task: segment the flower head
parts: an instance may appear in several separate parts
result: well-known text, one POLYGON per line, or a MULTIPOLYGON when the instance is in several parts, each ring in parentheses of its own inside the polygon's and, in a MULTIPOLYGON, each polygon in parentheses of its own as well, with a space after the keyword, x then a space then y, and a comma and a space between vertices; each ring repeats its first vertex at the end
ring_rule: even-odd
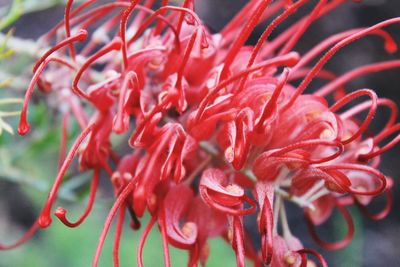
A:
POLYGON ((67 156, 62 155, 60 170, 38 220, 23 241, 38 228, 50 225, 53 208, 63 177, 76 154, 79 158, 80 171, 93 171, 89 203, 83 215, 74 223, 66 219, 66 209, 55 209, 55 215, 67 226, 74 227, 83 222, 93 205, 100 173, 104 171, 111 181, 116 199, 104 225, 92 266, 97 266, 103 243, 114 218, 118 213, 114 265, 118 266, 118 248, 125 211, 129 211, 134 229, 140 228, 140 218, 147 212, 152 216, 140 240, 137 263, 143 267, 141 255, 149 231, 157 222, 162 236, 165 266, 170 266, 168 244, 189 252, 189 265, 205 264, 209 251, 207 240, 218 235, 225 238, 235 252, 238 266, 244 266, 246 256, 257 266, 306 266, 308 254, 314 255, 325 267, 325 262, 317 252, 305 248, 291 232, 284 205, 291 201, 303 210, 313 239, 324 248, 337 249, 346 246, 353 236, 354 226, 347 206, 356 205, 372 219, 382 219, 390 209, 392 180, 378 170, 380 155, 392 147, 400 140, 398 136, 383 144, 385 140, 399 131, 396 105, 390 100, 379 98, 371 88, 347 92, 344 85, 358 76, 400 66, 399 60, 376 63, 358 68, 339 76, 325 69, 326 62, 347 45, 368 35, 380 35, 388 52, 393 53, 397 47, 391 36, 382 28, 400 22, 400 18, 394 18, 364 29, 354 29, 333 35, 302 55, 295 51, 296 45, 313 22, 347 1, 343 0, 319 1, 309 14, 292 25, 275 38, 270 38, 272 31, 309 1, 265 0, 252 0, 218 33, 212 34, 194 11, 194 1, 186 0, 179 6, 170 5, 164 0, 157 9, 152 9, 154 1, 119 1, 96 5, 89 0, 74 7, 69 0, 66 7, 64 20, 41 38, 45 44, 56 43, 35 63, 33 79, 27 90, 18 133, 25 134, 30 130, 26 116, 28 102, 36 84, 50 94, 60 94, 63 114, 78 122, 82 130, 67 156), (349 229, 343 240, 330 243, 318 236, 315 228, 329 219, 335 208, 342 214, 349 229), (375 135, 367 131, 380 107, 390 108, 391 115, 383 129, 375 135), (244 217, 254 213, 258 214, 256 221, 262 244, 253 244, 244 224, 244 217), (381 193, 388 197, 387 205, 381 213, 371 214, 366 206, 381 193), (125 146, 132 149, 122 156, 111 139, 112 134, 130 133, 125 146), (272 19, 254 46, 245 45, 253 29, 267 19, 272 19), (329 80, 326 85, 311 94, 305 91, 314 78, 329 80), (75 48, 76 42, 84 42, 82 49, 75 48), (365 119, 358 120, 359 113, 366 113, 365 119), (326 101, 333 94, 334 103, 326 101))

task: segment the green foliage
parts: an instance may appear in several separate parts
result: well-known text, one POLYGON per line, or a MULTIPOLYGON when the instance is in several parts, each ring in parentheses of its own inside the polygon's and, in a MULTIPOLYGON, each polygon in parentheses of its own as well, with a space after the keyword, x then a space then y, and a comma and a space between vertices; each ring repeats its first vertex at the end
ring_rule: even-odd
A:
MULTIPOLYGON (((361 267, 363 264, 363 252, 364 236, 363 223, 360 211, 353 207, 350 210, 352 216, 355 229, 354 237, 351 243, 346 247, 336 252, 337 257, 335 257, 335 266, 354 267, 361 267)), ((345 235, 347 231, 346 225, 340 215, 335 214, 334 219, 334 230, 335 236, 340 237, 345 235)))
POLYGON ((11 25, 14 22, 23 14, 24 8, 23 4, 23 0, 14 0, 11 6, 8 11, 7 8, 2 8, 1 12, 2 18, 0 21, 0 31, 11 25))
MULTIPOLYGON (((4 59, 9 57, 14 54, 14 50, 13 49, 9 49, 7 45, 8 40, 10 39, 13 33, 13 30, 9 30, 6 35, 4 42, 0 44, 0 61, 2 61, 4 59)), ((1 83, 0 84, 0 88, 2 88, 1 83)), ((1 25, 0 28, 1 30, 1 25)))
POLYGON ((11 104, 17 104, 22 102, 22 99, 14 98, 3 98, 5 99, 0 99, 0 137, 2 134, 4 130, 10 134, 14 133, 13 129, 11 125, 5 121, 5 118, 18 116, 21 113, 18 111, 7 111, 3 110, 3 106, 11 104))
POLYGON ((41 1, 35 0, 13 0, 11 6, 7 7, 2 7, 0 10, 0 31, 1 31, 13 24, 17 20, 24 14, 33 12, 43 10, 64 2, 65 1, 59 0, 39 0, 41 1))

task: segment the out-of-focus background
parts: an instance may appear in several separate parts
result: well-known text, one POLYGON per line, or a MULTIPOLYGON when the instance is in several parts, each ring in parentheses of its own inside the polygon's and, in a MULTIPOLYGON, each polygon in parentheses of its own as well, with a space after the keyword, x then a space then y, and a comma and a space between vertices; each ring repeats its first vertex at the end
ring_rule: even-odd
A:
MULTIPOLYGON (((32 133, 27 137, 22 138, 5 132, 0 135, 0 242, 14 240, 33 222, 44 200, 56 170, 60 127, 54 122, 61 119, 56 114, 52 114, 52 107, 48 105, 43 95, 37 94, 34 99, 35 107, 31 109, 32 133)), ((332 252, 318 248, 309 237, 302 215, 296 208, 289 208, 292 230, 303 241, 305 246, 315 248, 321 251, 331 266, 400 266, 399 252, 400 242, 400 193, 399 189, 400 165, 400 149, 396 148, 385 154, 380 169, 386 174, 396 179, 394 206, 388 218, 378 222, 370 221, 362 216, 357 210, 352 210, 356 231, 355 238, 348 248, 332 252)), ((39 232, 33 239, 23 246, 12 251, 0 252, 0 267, 51 266, 90 266, 91 261, 104 219, 112 203, 112 195, 107 191, 108 185, 105 181, 93 211, 88 220, 80 227, 73 229, 65 227, 55 220, 50 228, 39 232)), ((32 40, 28 44, 22 45, 15 55, 1 61, 3 54, 7 54, 7 50, 2 45, 5 40, 0 40, 0 89, 0 96, 22 96, 28 82, 30 68, 33 61, 29 53, 35 49, 35 39, 48 30, 63 17, 63 0, 16 0, 13 7, 10 0, 0 0, 0 28, 4 34, 11 28, 15 29, 12 36, 32 40)), ((365 0, 362 4, 348 3, 314 23, 307 32, 296 49, 300 52, 305 52, 329 35, 351 28, 368 26, 389 18, 400 16, 400 0, 365 0)), ((330 61, 327 68, 339 74, 364 64, 390 59, 399 58, 400 53, 389 55, 385 54, 381 40, 375 37, 369 37, 358 41, 343 50, 330 61)), ((217 31, 248 1, 244 0, 197 0, 197 12, 213 31, 217 31)), ((381 96, 392 99, 400 105, 400 69, 369 75, 358 79, 348 85, 347 89, 372 88, 381 96)), ((84 175, 68 180, 62 187, 60 203, 71 210, 70 216, 77 216, 85 203, 88 177, 84 175)), ((211 244, 211 253, 208 266, 235 266, 235 257, 229 246, 222 240, 214 240, 211 244)), ((121 247, 121 266, 135 266, 136 245, 140 234, 125 227, 121 247)), ((145 247, 144 260, 146 266, 162 266, 162 252, 159 234, 153 231, 145 247)), ((322 234, 328 239, 343 234, 343 223, 338 215, 332 221, 323 226, 322 234)), ((108 238, 101 261, 101 266, 111 266, 112 238, 108 238)), ((182 252, 172 250, 173 266, 185 266, 187 256, 182 252)), ((311 4, 295 15, 274 33, 275 36, 293 22, 305 15, 310 9, 311 4)), ((400 25, 394 25, 387 29, 400 44, 400 25)), ((374 123, 377 127, 386 121, 384 112, 375 119, 374 123)), ((254 43, 264 28, 259 27, 253 34, 249 43, 254 43)), ((4 120, 16 129, 15 119, 4 120)), ((316 81, 312 87, 316 88, 321 84, 316 81)), ((247 225, 250 231, 256 226, 247 225)), ((20 107, 16 103, 14 111, 20 107)), ((384 204, 377 203, 376 208, 384 204)))

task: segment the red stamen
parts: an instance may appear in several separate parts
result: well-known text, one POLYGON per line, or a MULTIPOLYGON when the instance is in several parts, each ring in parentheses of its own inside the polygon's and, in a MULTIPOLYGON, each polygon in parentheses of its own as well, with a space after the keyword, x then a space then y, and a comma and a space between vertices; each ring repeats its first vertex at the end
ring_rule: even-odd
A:
MULTIPOLYGON (((182 113, 185 109, 187 105, 185 101, 186 101, 184 94, 183 84, 182 81, 184 74, 185 68, 188 62, 196 40, 196 38, 198 35, 198 31, 196 31, 192 33, 192 34, 186 48, 179 68, 177 72, 177 78, 175 88, 176 86, 178 98, 177 101, 177 108, 178 112, 182 113)), ((175 92, 171 93, 175 95, 175 92)))
POLYGON ((199 187, 199 192, 204 201, 210 206, 224 213, 234 216, 243 216, 251 214, 256 210, 257 206, 253 199, 252 199, 245 195, 243 197, 243 202, 247 202, 250 206, 249 208, 243 209, 233 208, 225 206, 222 205, 213 200, 209 195, 207 191, 207 188, 203 187, 199 187))
MULTIPOLYGON (((363 30, 367 28, 357 28, 359 29, 354 29, 346 31, 333 35, 326 39, 321 42, 304 55, 302 57, 298 64, 293 68, 294 72, 307 64, 315 58, 326 49, 343 39, 346 38, 363 30)), ((382 38, 384 42, 384 46, 385 50, 389 53, 393 53, 397 51, 397 45, 395 41, 391 35, 385 31, 381 29, 376 30, 369 33, 371 35, 376 35, 382 38)))
POLYGON ((119 250, 120 242, 122 231, 125 214, 125 205, 122 205, 119 211, 119 215, 117 219, 116 229, 115 233, 113 251, 113 261, 114 267, 119 267, 119 250))
MULTIPOLYGON (((377 101, 377 106, 385 106, 389 108, 391 113, 387 122, 382 131, 375 136, 374 138, 374 142, 381 142, 376 140, 383 140, 381 139, 380 139, 395 123, 397 119, 398 113, 397 104, 392 101, 388 99, 383 98, 379 98, 377 101)), ((341 115, 345 119, 349 117, 353 116, 369 108, 373 105, 373 101, 369 100, 359 104, 350 109, 341 115)))
MULTIPOLYGON (((143 21, 145 13, 144 10, 140 10, 137 15, 136 15, 132 24, 133 25, 141 25, 143 21)), ((151 7, 153 6, 154 2, 154 0, 146 0, 143 5, 143 8, 149 10, 150 10, 153 12, 153 10, 151 10, 151 7)))
POLYGON ((313 22, 314 21, 318 18, 321 11, 325 6, 327 2, 327 0, 320 0, 318 4, 316 6, 301 25, 294 34, 285 45, 279 52, 278 55, 280 55, 288 53, 296 44, 313 22))
POLYGON ((302 258, 302 261, 300 267, 307 267, 308 265, 307 260, 307 256, 306 258, 305 254, 310 254, 314 256, 318 259, 322 266, 323 267, 328 267, 328 266, 325 260, 321 254, 311 249, 307 249, 306 248, 296 251, 301 254, 302 258), (304 259, 303 257, 304 255, 304 259))
POLYGON ((374 214, 367 209, 367 207, 358 201, 357 197, 354 197, 355 205, 356 203, 362 213, 369 218, 373 220, 381 220, 385 218, 389 213, 392 207, 393 202, 393 198, 392 193, 390 188, 385 189, 386 203, 383 209, 379 212, 374 214))
POLYGON ((374 196, 378 195, 386 190, 387 186, 387 180, 384 175, 374 168, 367 165, 354 164, 348 163, 342 163, 340 164, 332 164, 324 166, 319 166, 319 169, 330 172, 328 171, 332 170, 334 171, 345 170, 349 170, 349 171, 353 170, 365 172, 374 176, 380 181, 380 185, 375 189, 371 191, 361 191, 355 190, 351 188, 348 188, 348 192, 357 195, 370 196, 374 196))
MULTIPOLYGON (((98 6, 92 9, 81 15, 71 19, 71 25, 75 25, 82 24, 81 28, 85 29, 92 25, 93 23, 98 22, 99 19, 105 16, 116 8, 120 8, 129 7, 129 3, 123 2, 116 2, 112 3, 109 3, 101 5, 98 6)), ((121 15, 119 14, 116 16, 118 17, 121 15)))
MULTIPOLYGON (((87 28, 94 23, 98 22, 99 19, 103 17, 116 8, 126 8, 130 6, 130 4, 125 2, 116 2, 114 3, 110 3, 99 6, 78 17, 77 17, 72 20, 73 24, 76 24, 86 20, 86 19, 90 19, 81 26, 83 28, 87 28)), ((175 41, 177 49, 179 50, 179 36, 176 30, 172 24, 167 20, 167 18, 159 14, 151 18, 153 19, 157 18, 163 21, 172 31, 175 36, 175 41)), ((142 22, 134 37, 130 38, 127 42, 127 47, 141 34, 146 30, 148 26, 151 22, 150 18, 143 22, 142 22)), ((112 26, 121 18, 121 14, 117 14, 112 20, 107 22, 106 26, 100 26, 105 27, 105 31, 111 30, 112 26)), ((152 14, 156 12, 144 6, 143 6, 137 4, 135 8, 145 13, 152 14)), ((82 50, 81 54, 87 54, 94 45, 93 40, 82 50)))
POLYGON ((228 24, 224 26, 220 33, 224 38, 225 39, 229 32, 236 32, 235 30, 237 29, 244 24, 245 19, 247 18, 249 14, 253 13, 256 7, 258 0, 251 0, 236 14, 234 18, 230 20, 228 24))
POLYGON ((68 103, 79 125, 82 130, 86 128, 88 124, 88 120, 87 115, 85 111, 79 102, 75 101, 75 96, 73 96, 67 98, 68 103))
MULTIPOLYGON (((304 17, 291 26, 282 33, 274 40, 270 43, 264 54, 264 57, 270 56, 275 50, 286 43, 288 39, 292 37, 301 26, 307 18, 308 17, 304 17)), ((347 1, 345 0, 340 0, 336 1, 332 1, 325 5, 322 10, 321 10, 317 16, 317 18, 319 18, 328 13, 345 2, 347 1)))
POLYGON ((126 28, 127 22, 136 5, 138 4, 139 0, 131 0, 130 5, 127 9, 124 10, 121 19, 119 33, 121 40, 122 46, 123 67, 126 69, 128 65, 127 52, 126 32, 126 28))
POLYGON ((310 140, 300 141, 296 143, 291 144, 283 148, 279 149, 275 152, 270 153, 270 156, 280 156, 295 150, 305 148, 310 148, 320 146, 329 146, 337 148, 337 151, 333 153, 330 155, 325 155, 319 159, 307 159, 310 164, 317 164, 330 161, 338 157, 343 153, 344 149, 341 143, 337 141, 332 141, 321 139, 313 139, 315 140, 310 140))
MULTIPOLYGON (((185 18, 185 14, 181 14, 178 21, 177 26, 177 32, 180 33, 181 31, 182 25, 185 18)), ((193 5, 194 0, 185 0, 182 5, 183 8, 189 8, 190 3, 192 3, 192 7, 194 8, 194 3, 193 5)))
MULTIPOLYGON (((162 25, 161 25, 160 21, 158 21, 154 28, 154 35, 159 35, 162 29, 162 25)), ((166 11, 163 8, 168 5, 169 1, 170 0, 162 0, 161 2, 160 9, 161 9, 163 10, 159 13, 162 15, 164 15, 166 11)))
POLYGON ((63 112, 62 115, 61 137, 60 140, 59 159, 58 164, 58 169, 60 169, 64 160, 65 160, 66 150, 67 143, 68 139, 68 128, 69 116, 69 112, 63 112))
MULTIPOLYGON (((295 67, 291 69, 291 74, 289 78, 289 81, 305 78, 304 77, 309 73, 310 69, 311 68, 303 68, 299 69, 294 72, 292 71, 296 68, 297 64, 295 67)), ((316 75, 316 78, 332 81, 338 78, 336 74, 331 71, 323 69, 316 75)), ((338 90, 343 90, 343 88, 339 88, 338 90)))
POLYGON ((30 125, 27 121, 27 108, 35 86, 39 79, 41 74, 49 63, 53 61, 66 66, 74 70, 74 66, 73 66, 68 62, 63 59, 54 57, 45 60, 39 67, 35 73, 31 81, 25 94, 23 105, 21 110, 20 121, 18 127, 18 132, 20 135, 24 135, 28 133, 30 129, 30 125))
MULTIPOLYGON (((363 154, 358 157, 362 160, 365 160, 373 158, 387 151, 393 147, 398 143, 400 142, 400 134, 398 134, 398 135, 385 145, 382 147, 374 150, 374 151, 367 154, 363 154)), ((378 136, 374 138, 374 143, 378 143, 385 139, 389 136, 395 133, 400 131, 400 123, 397 123, 391 127, 383 130, 378 136)))
POLYGON ((18 247, 29 240, 36 232, 39 228, 39 223, 38 225, 37 219, 34 223, 22 237, 13 243, 8 245, 2 244, 0 244, 0 250, 8 250, 13 249, 18 247))
POLYGON ((340 205, 335 206, 337 207, 341 215, 342 215, 346 222, 348 231, 344 238, 342 240, 331 243, 322 240, 318 235, 310 217, 305 212, 305 216, 309 231, 311 235, 311 236, 314 240, 319 245, 325 249, 331 250, 335 250, 340 249, 348 245, 351 241, 353 237, 354 233, 354 226, 353 221, 350 214, 346 208, 340 205))
POLYGON ((195 243, 193 247, 189 252, 189 257, 188 266, 191 267, 196 267, 198 266, 197 263, 199 259, 200 253, 203 251, 199 251, 199 244, 197 243, 195 243))
POLYGON ((93 206, 97 190, 100 173, 100 169, 95 169, 93 175, 91 184, 90 189, 89 200, 84 212, 79 218, 76 222, 70 222, 66 217, 67 211, 63 208, 60 207, 56 209, 55 213, 54 213, 57 218, 65 225, 72 228, 79 226, 86 218, 89 214, 93 206))
POLYGON ((178 76, 177 77, 177 83, 178 89, 182 90, 181 85, 182 87, 182 79, 184 74, 185 68, 189 60, 194 45, 199 32, 198 31, 194 31, 196 32, 193 32, 187 45, 183 56, 181 64, 177 72, 178 76))
POLYGON ((393 60, 389 61, 386 61, 372 64, 360 67, 349 72, 337 78, 333 81, 324 86, 314 93, 320 96, 325 96, 333 91, 339 87, 344 85, 349 82, 361 76, 390 69, 400 68, 400 60, 393 60))
MULTIPOLYGON (((129 45, 137 39, 147 28, 155 18, 156 18, 165 11, 175 11, 183 13, 188 13, 196 22, 199 28, 202 24, 200 19, 197 15, 197 14, 193 12, 193 10, 185 8, 173 6, 164 6, 166 7, 162 7, 157 10, 150 16, 144 21, 133 37, 128 40, 128 45, 129 45)), ((208 46, 208 44, 203 44, 204 48, 208 46)), ((177 36, 179 35, 177 31, 175 30, 177 36)))
POLYGON ((223 68, 221 72, 221 78, 222 80, 226 79, 229 71, 229 68, 233 62, 237 54, 244 44, 257 24, 260 17, 271 1, 272 0, 260 0, 259 3, 244 27, 235 41, 229 50, 224 60, 224 64, 223 68))
POLYGON ((85 129, 76 139, 59 171, 54 182, 50 191, 45 205, 39 217, 38 221, 39 225, 43 228, 47 227, 51 224, 51 220, 50 213, 52 206, 57 196, 59 188, 61 184, 62 180, 76 153, 80 145, 88 135, 93 131, 94 125, 91 125, 85 129))
MULTIPOLYGON (((83 10, 98 0, 88 0, 83 2, 75 9, 75 10, 70 13, 70 17, 76 16, 78 14, 83 10)), ((60 28, 65 24, 65 20, 63 20, 60 22, 41 38, 45 40, 48 40, 55 36, 57 32, 59 28, 60 28)), ((71 26, 71 21, 70 24, 71 26)))
POLYGON ((73 81, 72 87, 72 91, 77 95, 82 97, 90 101, 90 97, 84 92, 79 88, 78 84, 84 72, 89 68, 91 64, 99 58, 115 50, 120 50, 122 45, 122 42, 120 38, 116 37, 113 41, 108 44, 98 51, 93 55, 85 61, 85 62, 78 71, 73 81))
POLYGON ((144 118, 138 126, 137 124, 135 131, 134 131, 129 139, 129 144, 132 148, 136 146, 136 140, 142 132, 144 128, 147 124, 157 113, 161 112, 164 108, 170 104, 171 99, 171 95, 168 95, 163 98, 162 99, 160 103, 154 107, 153 108, 149 113, 150 114, 146 114, 144 118))
POLYGON ((166 17, 159 14, 154 15, 157 11, 152 10, 138 5, 137 8, 138 9, 151 15, 148 19, 141 23, 139 28, 136 31, 135 35, 131 37, 128 41, 128 46, 134 42, 147 28, 154 19, 158 19, 165 23, 170 29, 174 35, 175 37, 175 44, 177 51, 180 51, 180 45, 179 34, 177 30, 174 27, 168 20, 166 17))
POLYGON ((265 120, 269 118, 276 109, 277 107, 277 102, 280 95, 288 79, 290 70, 287 68, 285 68, 278 80, 276 87, 273 92, 272 96, 264 107, 259 120, 255 126, 256 130, 260 131, 262 126, 264 125, 265 120))
POLYGON ((128 197, 132 192, 136 185, 137 179, 137 177, 135 177, 131 180, 130 180, 124 189, 121 193, 117 198, 108 214, 108 215, 105 222, 97 245, 95 255, 93 260, 92 267, 97 267, 102 248, 104 244, 105 240, 113 219, 118 210, 126 200, 128 197))
POLYGON ((65 39, 51 48, 36 62, 33 68, 33 72, 35 73, 41 64, 53 53, 63 47, 67 45, 71 45, 73 42, 80 41, 80 42, 85 41, 88 35, 87 31, 82 29, 80 29, 77 33, 77 34, 71 37, 69 37, 66 39, 65 39))
POLYGON ((245 256, 244 241, 243 224, 241 218, 240 218, 236 216, 233 219, 233 238, 232 247, 233 245, 235 251, 236 257, 237 266, 240 267, 244 267, 245 265, 245 256))
POLYGON ((262 69, 270 68, 271 67, 286 66, 290 67, 296 64, 300 58, 299 54, 295 52, 292 52, 288 54, 283 56, 270 59, 260 63, 256 65, 246 69, 227 79, 221 82, 209 92, 199 105, 195 120, 197 121, 201 118, 208 103, 210 103, 217 94, 218 92, 232 83, 244 77, 250 73, 252 73, 262 69))
MULTIPOLYGON (((64 22, 65 27, 65 31, 67 39, 70 38, 71 34, 70 25, 70 14, 72 6, 73 0, 68 0, 66 4, 64 18, 65 24, 64 22)), ((69 42, 70 55, 73 61, 75 61, 76 53, 75 48, 72 42, 69 42)))
POLYGON ((380 133, 375 136, 374 141, 377 142, 381 142, 377 140, 381 140, 382 136, 384 136, 385 129, 387 129, 395 124, 396 121, 398 116, 398 109, 396 103, 389 99, 383 98, 379 98, 378 101, 378 105, 381 106, 385 106, 390 109, 390 113, 391 113, 387 122, 384 128, 380 133))
POLYGON ((170 267, 170 256, 168 244, 168 238, 167 234, 165 218, 164 209, 165 208, 161 207, 159 213, 158 220, 161 234, 163 250, 164 260, 164 266, 166 267, 170 267))
MULTIPOLYGON (((305 4, 308 0, 301 0, 288 7, 283 13, 273 20, 263 32, 255 45, 251 54, 246 68, 250 68, 254 63, 256 58, 264 43, 268 38, 274 29, 288 17, 292 14, 296 12, 298 8, 305 4)), ((240 92, 243 88, 247 79, 247 75, 240 83, 238 91, 240 92)))
MULTIPOLYGON (((342 107, 358 97, 365 95, 368 95, 371 99, 371 106, 369 111, 366 117, 359 127, 359 129, 350 137, 346 139, 340 141, 344 144, 347 144, 353 141, 357 138, 367 129, 375 114, 377 109, 377 97, 375 92, 371 90, 367 89, 363 89, 352 92, 341 99, 331 106, 330 111, 335 112, 342 107)), ((343 119, 346 119, 354 114, 346 112, 341 115, 343 119)))
POLYGON ((126 75, 122 84, 119 98, 117 112, 114 123, 113 129, 117 134, 121 134, 127 130, 129 126, 129 122, 130 121, 126 122, 125 114, 123 114, 124 110, 125 103, 129 89, 134 90, 138 88, 139 81, 137 76, 135 72, 130 71, 126 75))
MULTIPOLYGON (((78 26, 84 29, 88 29, 90 27, 94 24, 98 23, 101 19, 108 15, 108 13, 112 11, 112 8, 108 8, 108 9, 100 13, 100 12, 96 13, 92 12, 89 13, 94 13, 92 17, 85 16, 89 17, 78 26)), ((99 25, 96 29, 103 29, 105 33, 106 33, 114 27, 120 20, 120 14, 118 14, 106 21, 103 25, 99 25)), ((95 36, 94 33, 91 38, 91 41, 86 45, 89 46, 93 46, 93 44, 95 36)), ((84 15, 88 15, 89 11, 87 14, 82 15, 82 17, 77 17, 77 20, 82 18, 84 15)), ((89 49, 85 47, 85 53, 89 49)), ((84 50, 82 50, 80 54, 83 55, 84 50)), ((112 6, 115 7, 117 6, 112 6)), ((99 9, 101 8, 100 6, 99 9)))
MULTIPOLYGON (((240 12, 238 12, 232 20, 224 27, 220 33, 223 38, 222 39, 223 42, 221 46, 225 48, 227 45, 231 44, 236 37, 237 37, 237 33, 242 27, 245 23, 245 21, 248 17, 249 13, 250 14, 255 11, 252 8, 256 7, 256 1, 250 1, 246 6, 242 8, 240 12)), ((265 21, 270 17, 277 13, 280 9, 284 8, 285 4, 284 1, 275 1, 269 5, 268 9, 266 9, 259 19, 258 24, 259 24, 265 21)))
POLYGON ((338 43, 327 52, 315 65, 310 72, 297 88, 290 100, 285 107, 284 110, 287 110, 294 102, 304 91, 308 86, 319 71, 329 60, 331 58, 339 51, 344 47, 353 42, 371 33, 372 32, 387 26, 398 23, 400 22, 400 18, 393 18, 377 24, 371 27, 365 29, 344 39, 338 43))
POLYGON ((139 241, 137 253, 137 261, 138 267, 144 267, 142 258, 144 245, 147 238, 147 237, 156 221, 156 217, 154 216, 152 216, 146 227, 143 232, 141 237, 139 241))
POLYGON ((263 204, 261 213, 260 214, 260 222, 259 224, 262 243, 262 256, 265 264, 267 265, 271 263, 273 252, 273 214, 271 204, 268 198, 266 197, 263 204))
MULTIPOLYGON (((85 23, 80 27, 85 29, 97 22, 101 18, 105 16, 109 13, 116 8, 127 8, 131 5, 126 2, 116 2, 114 3, 110 3, 104 4, 92 9, 85 13, 72 19, 71 20, 71 25, 76 25, 80 23, 85 23)), ((135 8, 140 10, 142 12, 152 14, 156 12, 144 6, 137 4, 135 8)), ((172 29, 175 31, 173 26, 166 17, 157 14, 157 18, 162 20, 165 23, 172 29)), ((114 22, 110 24, 110 21, 107 21, 107 29, 110 29, 114 22)), ((121 14, 118 14, 113 17, 113 19, 119 19, 120 21, 121 14)), ((128 42, 128 46, 129 44, 132 42, 128 42)), ((143 27, 142 25, 141 23, 141 27, 143 27)), ((135 25, 135 23, 132 24, 135 25)))

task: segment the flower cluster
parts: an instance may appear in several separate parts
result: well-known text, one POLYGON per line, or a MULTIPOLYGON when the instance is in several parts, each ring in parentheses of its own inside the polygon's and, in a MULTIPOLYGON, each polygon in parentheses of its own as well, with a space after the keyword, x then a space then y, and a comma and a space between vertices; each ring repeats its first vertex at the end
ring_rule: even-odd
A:
POLYGON ((169 245, 189 251, 189 266, 205 265, 209 252, 208 239, 219 235, 230 243, 235 253, 238 266, 244 266, 246 257, 257 266, 306 266, 310 254, 326 266, 320 254, 306 247, 291 233, 284 203, 293 202, 303 210, 312 238, 325 249, 338 249, 348 245, 355 229, 347 206, 355 205, 371 219, 382 219, 390 210, 392 179, 379 172, 380 155, 395 145, 400 137, 393 137, 400 128, 397 118, 397 107, 391 100, 377 97, 373 90, 365 89, 347 92, 344 87, 346 83, 359 76, 400 66, 400 60, 380 62, 358 68, 339 76, 323 68, 328 60, 347 45, 367 35, 375 35, 383 39, 385 51, 394 53, 398 47, 390 35, 382 28, 400 22, 400 18, 394 18, 368 28, 348 30, 329 37, 303 55, 293 49, 311 24, 348 0, 319 0, 309 14, 292 25, 275 38, 269 38, 274 29, 310 1, 304 0, 250 0, 219 33, 211 33, 194 11, 194 0, 184 0, 180 6, 170 5, 168 0, 157 3, 153 0, 114 1, 102 4, 87 0, 74 7, 68 0, 64 19, 40 39, 43 46, 51 46, 33 67, 34 75, 26 93, 18 130, 24 136, 30 129, 27 119, 28 103, 35 87, 58 98, 63 128, 59 171, 43 208, 33 227, 14 245, 0 247, 7 249, 25 242, 39 227, 44 228, 51 224, 53 214, 68 227, 76 227, 84 221, 93 206, 101 172, 109 176, 116 199, 104 224, 92 266, 97 266, 103 244, 113 220, 117 216, 114 258, 114 265, 119 266, 118 250, 125 212, 131 217, 133 230, 141 227, 140 219, 147 211, 151 218, 144 231, 138 247, 137 266, 143 266, 141 254, 149 231, 157 223, 161 234, 165 266, 170 266, 169 245), (82 216, 74 222, 68 219, 66 209, 53 207, 64 176, 75 156, 79 161, 80 172, 93 172, 88 205, 82 216), (343 239, 330 243, 317 236, 316 227, 327 221, 335 209, 343 216, 349 230, 343 239), (244 226, 244 217, 256 213, 261 244, 254 244, 244 226), (376 133, 368 129, 374 116, 381 108, 390 110, 390 115, 383 129, 376 133), (67 125, 75 119, 83 130, 66 154, 67 125), (111 135, 130 133, 126 141, 132 149, 122 154, 111 141, 111 135), (271 20, 254 46, 245 45, 254 28, 267 20, 271 20), (371 213, 368 206, 378 194, 387 196, 386 205, 380 213, 371 213), (314 78, 326 80, 326 84, 313 93, 303 93, 314 78))

